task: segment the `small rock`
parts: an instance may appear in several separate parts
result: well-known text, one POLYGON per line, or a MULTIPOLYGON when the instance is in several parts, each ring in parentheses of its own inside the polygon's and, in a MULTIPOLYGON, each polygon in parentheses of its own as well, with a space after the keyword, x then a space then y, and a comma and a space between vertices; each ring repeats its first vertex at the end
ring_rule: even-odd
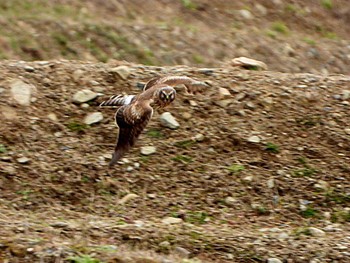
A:
POLYGON ((205 138, 203 134, 197 134, 198 135, 195 135, 194 139, 196 140, 194 141, 201 142, 205 139, 205 138))
POLYGON ((198 68, 198 73, 200 73, 208 76, 213 74, 215 69, 209 68, 200 68, 199 70, 198 68))
POLYGON ((127 80, 127 79, 131 73, 131 71, 129 67, 127 66, 120 66, 113 68, 109 71, 117 73, 123 80, 127 80))
POLYGON ((25 164, 29 163, 30 159, 26 157, 21 157, 17 159, 17 162, 21 164, 25 164))
POLYGON ((130 172, 134 170, 134 167, 130 166, 129 165, 126 169, 127 172, 130 172))
POLYGON ((233 206, 237 204, 237 200, 234 198, 230 196, 229 196, 225 198, 225 204, 229 206, 233 206))
POLYGON ((176 247, 174 250, 174 252, 180 256, 180 257, 184 258, 188 258, 190 254, 190 253, 187 249, 180 247, 176 247))
POLYGON ((252 182, 254 178, 254 176, 247 176, 242 179, 246 182, 252 182))
POLYGON ((27 65, 28 66, 24 66, 24 70, 28 72, 34 72, 35 70, 35 68, 27 65))
POLYGON ((160 121, 163 126, 172 129, 176 129, 180 127, 179 123, 176 120, 172 115, 170 112, 165 112, 160 115, 160 121))
POLYGON ((348 128, 344 129, 344 130, 346 134, 350 135, 350 128, 348 128))
POLYGON ((141 148, 141 154, 144 155, 148 156, 149 155, 156 153, 156 147, 152 146, 144 146, 142 147, 141 148))
POLYGON ((165 224, 178 224, 183 222, 184 221, 180 218, 171 217, 167 217, 163 219, 162 218, 162 223, 165 224))
POLYGON ((29 106, 31 101, 31 95, 33 90, 35 90, 35 87, 32 85, 25 83, 21 80, 15 80, 15 81, 11 83, 10 88, 11 86, 11 92, 13 97, 18 104, 25 106, 29 106))
POLYGON ((223 100, 219 100, 214 102, 215 104, 222 108, 225 108, 231 104, 234 103, 235 100, 233 99, 227 99, 223 100))
POLYGON ((252 136, 247 139, 249 141, 247 142, 255 143, 259 143, 261 140, 259 136, 253 135, 255 136, 252 136))
POLYGON ((271 189, 274 188, 274 179, 272 178, 268 180, 267 183, 267 187, 271 189))
POLYGON ((98 96, 98 94, 90 90, 86 89, 79 91, 74 94, 73 97, 73 102, 76 103, 80 104, 86 102, 90 101, 94 99, 98 96))
POLYGON ((239 12, 242 18, 249 20, 254 18, 252 14, 249 10, 243 9, 244 10, 239 10, 239 12))
POLYGON ((283 232, 281 233, 277 236, 278 241, 279 240, 284 240, 289 238, 289 237, 288 233, 283 232))
POLYGON ((91 106, 87 103, 82 103, 80 106, 81 108, 86 109, 90 107, 91 106))
POLYGON ((192 114, 188 112, 184 112, 182 115, 183 119, 188 120, 192 118, 192 114))
POLYGON ((326 191, 329 189, 329 185, 326 181, 320 180, 318 180, 316 184, 314 186, 316 189, 326 191))
POLYGON ((254 110, 256 107, 254 103, 252 102, 247 102, 245 105, 246 108, 252 110, 254 110))
POLYGON ((220 99, 225 98, 231 97, 231 94, 229 90, 225 88, 220 87, 219 90, 219 97, 220 99))
POLYGON ((342 99, 345 100, 349 99, 350 97, 350 90, 343 90, 342 93, 342 99))
POLYGON ((197 102, 193 100, 189 100, 189 102, 190 106, 195 107, 199 106, 198 105, 198 103, 197 102))
POLYGON ((282 263, 282 261, 280 259, 276 258, 268 258, 267 261, 267 263, 282 263))
POLYGON ((58 119, 57 118, 56 114, 52 113, 50 113, 47 115, 48 119, 49 119, 55 122, 57 122, 58 119))
POLYGON ((171 245, 169 241, 164 241, 160 243, 159 242, 159 246, 163 248, 169 248, 171 245))
POLYGON ((326 235, 324 231, 314 227, 309 227, 308 229, 310 233, 310 235, 314 236, 315 237, 322 237, 326 235))
POLYGON ((260 4, 255 4, 255 8, 257 9, 260 14, 264 16, 267 15, 268 11, 267 12, 267 8, 260 4))
POLYGON ((238 58, 234 58, 230 63, 231 66, 240 67, 247 69, 251 69, 252 68, 260 70, 267 70, 267 66, 264 62, 244 57, 240 57, 238 58))
POLYGON ((131 193, 126 195, 124 197, 118 201, 118 205, 119 204, 121 205, 126 203, 133 199, 137 198, 138 196, 138 195, 131 193))
POLYGON ((64 228, 68 227, 69 224, 65 222, 53 222, 55 223, 51 223, 50 226, 58 228, 64 228))
POLYGON ((97 123, 103 120, 103 114, 100 112, 94 112, 89 114, 85 117, 84 122, 85 124, 90 125, 97 123))
POLYGON ((141 168, 140 167, 140 163, 136 162, 134 164, 135 169, 141 168))

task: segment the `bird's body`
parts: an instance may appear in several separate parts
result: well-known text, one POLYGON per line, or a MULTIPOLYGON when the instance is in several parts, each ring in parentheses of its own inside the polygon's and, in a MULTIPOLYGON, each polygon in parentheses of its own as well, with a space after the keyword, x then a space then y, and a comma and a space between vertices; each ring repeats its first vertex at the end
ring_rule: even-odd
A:
POLYGON ((135 143, 136 140, 151 118, 153 114, 153 109, 163 108, 169 105, 176 98, 176 90, 172 87, 180 84, 184 84, 188 92, 197 92, 199 86, 204 87, 208 85, 184 76, 168 76, 151 79, 144 87, 143 92, 137 95, 116 95, 105 101, 100 104, 100 107, 111 106, 120 106, 115 115, 115 120, 116 124, 119 128, 119 133, 114 153, 111 161, 110 166, 114 165, 135 143))

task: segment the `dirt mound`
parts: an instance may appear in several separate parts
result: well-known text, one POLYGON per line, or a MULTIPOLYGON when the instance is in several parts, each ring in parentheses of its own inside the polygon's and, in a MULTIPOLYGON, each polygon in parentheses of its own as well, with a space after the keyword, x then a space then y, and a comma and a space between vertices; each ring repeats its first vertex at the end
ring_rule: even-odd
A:
POLYGON ((248 71, 231 68, 156 67, 117 62, 107 64, 66 61, 43 61, 29 63, 14 61, 0 63, 0 105, 1 109, 0 144, 0 257, 7 262, 56 262, 74 256, 73 263, 84 257, 109 262, 199 262, 263 262, 268 259, 276 258, 290 262, 348 262, 350 203, 350 126, 350 78, 339 75, 331 76, 248 71), (175 131, 162 126, 157 112, 136 145, 121 164, 112 169, 107 168, 117 133, 113 121, 114 109, 103 110, 97 107, 100 101, 113 94, 139 92, 142 84, 154 76, 168 74, 185 75, 209 82, 211 88, 195 97, 179 92, 177 99, 167 110, 173 114, 181 126, 175 131), (98 97, 81 104, 72 102, 75 93, 87 88, 98 97), (93 112, 101 112, 104 118, 93 125, 85 125, 84 118, 93 112), (156 146, 156 153, 148 156, 140 155, 140 147, 147 145, 156 146), (160 255, 131 252, 122 253, 121 245, 127 246, 126 250, 133 249, 153 250, 160 255), (174 255, 167 259, 160 256, 169 253, 174 255))

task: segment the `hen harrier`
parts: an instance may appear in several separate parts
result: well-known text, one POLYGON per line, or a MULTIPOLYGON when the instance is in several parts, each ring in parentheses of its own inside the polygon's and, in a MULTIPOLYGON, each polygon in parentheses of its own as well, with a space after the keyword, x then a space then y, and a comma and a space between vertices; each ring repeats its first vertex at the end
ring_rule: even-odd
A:
POLYGON ((152 79, 146 83, 141 93, 137 95, 116 95, 101 103, 99 107, 112 106, 120 106, 115 115, 115 120, 116 124, 119 128, 119 133, 112 159, 109 165, 112 166, 134 145, 136 140, 151 118, 153 113, 153 109, 163 108, 170 104, 175 99, 176 91, 173 87, 182 84, 185 86, 188 93, 195 93, 208 86, 207 84, 185 76, 168 76, 164 77, 157 77, 152 79))

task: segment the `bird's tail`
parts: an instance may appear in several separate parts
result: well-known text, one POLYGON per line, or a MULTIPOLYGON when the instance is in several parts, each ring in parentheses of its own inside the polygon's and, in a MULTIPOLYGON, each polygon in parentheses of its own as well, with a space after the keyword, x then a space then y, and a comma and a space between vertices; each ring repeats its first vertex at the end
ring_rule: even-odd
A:
POLYGON ((136 95, 113 95, 115 96, 111 96, 108 100, 104 101, 99 105, 100 107, 117 106, 121 106, 130 104, 135 96, 136 95))

